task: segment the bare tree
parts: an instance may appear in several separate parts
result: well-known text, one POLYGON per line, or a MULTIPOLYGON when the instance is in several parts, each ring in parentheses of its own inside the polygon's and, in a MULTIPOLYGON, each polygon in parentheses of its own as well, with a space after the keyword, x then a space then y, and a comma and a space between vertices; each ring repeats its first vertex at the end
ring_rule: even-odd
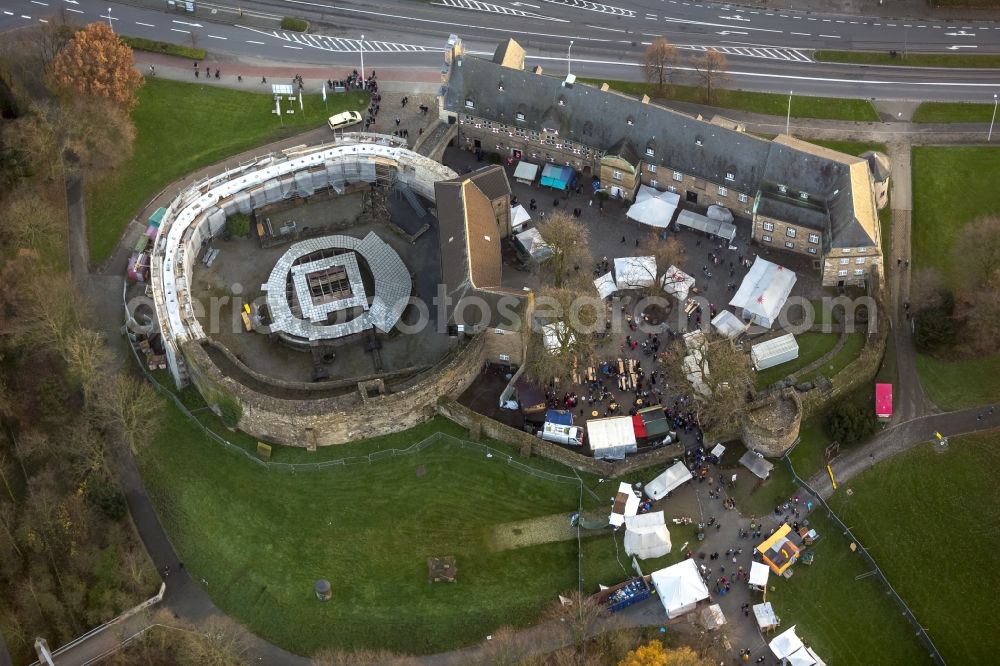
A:
POLYGON ((551 251, 551 257, 542 264, 543 271, 550 277, 552 285, 557 288, 561 287, 568 277, 582 266, 589 267, 593 260, 589 247, 589 229, 579 221, 561 211, 544 218, 536 227, 551 251))
POLYGON ((599 335, 604 329, 605 305, 596 295, 589 299, 580 295, 579 289, 568 288, 543 288, 535 299, 534 325, 530 342, 526 369, 529 374, 544 383, 553 380, 569 382, 575 373, 594 362, 599 335))
POLYGON ((702 56, 693 59, 693 65, 699 80, 706 92, 706 103, 711 104, 713 100, 713 94, 727 79, 725 72, 727 61, 725 55, 713 48, 709 48, 702 56))
POLYGON ((973 289, 983 286, 997 278, 998 269, 1000 269, 1000 216, 984 216, 965 226, 959 234, 953 249, 955 265, 959 267, 959 273, 966 285, 973 289))
POLYGON ((561 601, 556 602, 543 613, 543 620, 552 623, 562 634, 565 644, 572 647, 571 652, 577 662, 582 664, 589 663, 589 651, 588 639, 596 633, 601 625, 613 621, 614 616, 610 615, 604 607, 592 598, 576 591, 562 595, 569 600, 568 604, 561 601))
POLYGON ((642 62, 644 75, 648 83, 655 84, 658 92, 662 92, 672 73, 671 69, 677 61, 678 53, 677 48, 662 37, 657 37, 643 53, 642 62))
POLYGON ((382 649, 375 649, 350 651, 333 648, 326 648, 313 655, 312 662, 315 666, 414 666, 419 662, 412 657, 401 655, 382 649))
POLYGON ((84 404, 93 409, 96 405, 95 398, 100 390, 100 385, 105 381, 108 365, 111 359, 111 355, 105 344, 104 336, 100 332, 83 327, 79 327, 72 331, 66 342, 65 358, 67 362, 71 373, 79 382, 84 394, 84 404))
POLYGON ((990 354, 995 352, 1000 343, 1000 295, 995 286, 987 285, 976 290, 963 299, 959 316, 964 319, 965 328, 961 337, 971 352, 978 354, 990 354))
POLYGON ((145 442, 149 442, 155 437, 162 412, 162 402, 152 387, 146 382, 120 371, 111 375, 102 383, 100 393, 103 412, 116 429, 123 442, 134 453, 139 452, 145 442))
POLYGON ((654 259, 655 265, 651 265, 644 269, 645 274, 642 280, 642 288, 644 293, 649 296, 663 296, 665 291, 673 285, 683 281, 682 277, 677 274, 676 269, 681 263, 685 251, 682 243, 674 236, 670 236, 665 240, 660 239, 659 234, 655 231, 651 231, 646 237, 636 253, 641 256, 648 256, 654 259))
POLYGON ((918 268, 913 273, 910 292, 911 308, 914 314, 940 307, 943 301, 943 295, 949 291, 948 286, 938 270, 934 268, 918 268))
POLYGON ((48 246, 65 228, 65 222, 60 217, 60 212, 45 197, 41 197, 36 190, 30 191, 26 188, 19 188, 0 213, 1 227, 5 242, 13 248, 26 248, 38 250, 48 246))
POLYGON ((178 663, 195 663, 205 666, 241 666, 248 663, 247 655, 249 648, 250 635, 243 627, 227 616, 213 616, 198 627, 198 631, 185 633, 186 639, 179 647, 180 658, 178 663))

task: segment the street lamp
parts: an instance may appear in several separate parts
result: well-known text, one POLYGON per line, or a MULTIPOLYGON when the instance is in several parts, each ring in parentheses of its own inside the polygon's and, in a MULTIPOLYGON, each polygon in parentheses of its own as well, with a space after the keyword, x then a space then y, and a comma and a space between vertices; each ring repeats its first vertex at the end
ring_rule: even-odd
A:
POLYGON ((571 50, 575 40, 570 40, 567 55, 567 75, 569 76, 571 73, 571 50))
POLYGON ((365 38, 363 34, 361 36, 361 40, 359 43, 360 52, 361 68, 362 83, 364 86, 365 78, 365 74, 363 52, 363 44, 365 38))
POLYGON ((787 109, 786 120, 786 135, 790 134, 790 111, 793 92, 794 91, 790 91, 789 93, 787 109))
POLYGON ((997 111, 998 96, 995 92, 993 96, 994 100, 994 110, 992 116, 989 130, 988 135, 988 142, 990 142, 997 111))
POLYGON ((113 28, 111 12, 112 10, 109 6, 108 11, 108 17, 107 15, 109 27, 111 29, 112 33, 114 32, 113 28))

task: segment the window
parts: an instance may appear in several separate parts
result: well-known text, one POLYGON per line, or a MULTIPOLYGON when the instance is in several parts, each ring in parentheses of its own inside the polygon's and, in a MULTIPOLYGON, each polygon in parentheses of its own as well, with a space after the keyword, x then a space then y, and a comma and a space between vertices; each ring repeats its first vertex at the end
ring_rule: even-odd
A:
POLYGON ((718 186, 718 192, 719 196, 726 196, 728 192, 727 188, 722 186, 718 186))
POLYGON ((667 187, 667 190, 673 193, 677 193, 678 192, 677 188, 671 185, 667 187))
POLYGON ((730 181, 734 181, 735 179, 735 174, 731 172, 727 172, 725 176, 725 180, 730 181))
POLYGON ((682 172, 674 171, 672 176, 674 181, 679 181, 677 182, 683 181, 683 176, 682 172))
POLYGON ((655 155, 655 151, 653 147, 647 147, 645 151, 646 155, 649 156, 653 156, 655 155))
POLYGON ((807 192, 800 192, 800 196, 799 194, 800 199, 804 200, 808 200, 809 196, 807 192))
POLYGON ((474 108, 474 103, 472 99, 466 98, 465 103, 466 108, 474 108))
POLYGON ((747 195, 743 193, 739 193, 738 195, 738 199, 740 203, 747 203, 748 201, 748 197, 747 195))
POLYGON ((790 228, 786 228, 786 236, 790 238, 795 238, 796 236, 796 229, 789 227, 790 228))
POLYGON ((763 230, 768 231, 773 231, 775 225, 771 222, 763 222, 762 224, 763 230))
POLYGON ((819 235, 817 234, 809 234, 808 239, 809 243, 816 244, 820 243, 819 242, 819 235))
POLYGON ((622 180, 622 172, 619 170, 613 170, 612 175, 613 179, 618 180, 622 180))
POLYGON ((525 119, 525 114, 521 112, 517 112, 515 115, 515 120, 518 121, 524 121, 525 119))
POLYGON ((840 265, 847 265, 851 262, 849 258, 841 258, 839 261, 840 265))
POLYGON ((861 265, 865 264, 866 258, 864 257, 857 257, 854 264, 861 265))
POLYGON ((778 190, 781 194, 787 193, 787 186, 779 184, 778 186, 778 190))
POLYGON ((650 186, 654 188, 657 188, 658 186, 658 181, 654 179, 650 181, 650 186))
POLYGON ((808 252, 815 255, 816 253, 817 255, 817 248, 813 247, 809 247, 808 250, 808 252))
POLYGON ((851 253, 852 249, 853 248, 844 248, 841 250, 843 254, 847 254, 851 253))
POLYGON ((627 120, 627 124, 630 126, 634 125, 634 120, 632 117, 628 117, 627 120))
POLYGON ((762 237, 762 241, 766 242, 770 242, 772 241, 772 237, 769 235, 763 235, 762 237))
POLYGON ((794 243, 791 241, 786 241, 784 244, 786 248, 793 249, 794 247, 794 243))
POLYGON ((657 167, 655 164, 648 164, 647 166, 647 170, 651 173, 656 173, 657 167))
POLYGON ((839 270, 837 274, 839 278, 840 277, 845 277, 849 274, 847 270, 839 270))
POLYGON ((860 276, 864 274, 864 269, 859 268, 854 270, 854 275, 856 276, 860 276))

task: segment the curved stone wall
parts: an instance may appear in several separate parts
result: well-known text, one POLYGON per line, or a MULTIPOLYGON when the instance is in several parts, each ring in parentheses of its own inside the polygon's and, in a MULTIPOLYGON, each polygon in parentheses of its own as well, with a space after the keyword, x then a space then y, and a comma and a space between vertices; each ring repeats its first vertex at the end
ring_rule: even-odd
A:
POLYGON ((795 390, 786 390, 752 405, 744 419, 742 429, 742 438, 747 447, 760 453, 767 457, 780 457, 792 446, 799 435, 803 413, 801 400, 795 390))

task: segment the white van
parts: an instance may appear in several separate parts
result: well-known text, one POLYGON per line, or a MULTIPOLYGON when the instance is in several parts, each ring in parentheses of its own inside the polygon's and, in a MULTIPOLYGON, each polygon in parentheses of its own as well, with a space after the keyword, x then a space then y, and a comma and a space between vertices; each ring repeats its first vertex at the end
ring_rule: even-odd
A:
POLYGON ((345 111, 328 118, 328 125, 332 131, 360 123, 362 122, 362 118, 361 114, 355 111, 345 111))
POLYGON ((543 440, 560 444, 575 446, 583 446, 583 430, 581 427, 558 424, 546 422, 539 434, 543 440))

